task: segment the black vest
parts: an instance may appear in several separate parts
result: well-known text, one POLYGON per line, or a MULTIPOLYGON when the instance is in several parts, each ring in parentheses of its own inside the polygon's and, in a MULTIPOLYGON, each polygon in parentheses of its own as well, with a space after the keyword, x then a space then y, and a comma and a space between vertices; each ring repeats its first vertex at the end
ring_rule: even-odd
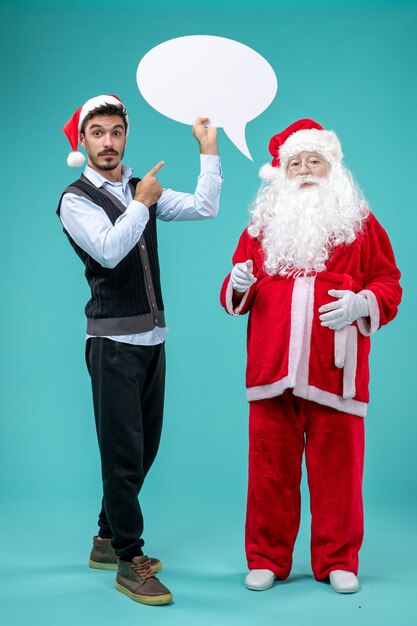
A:
MULTIPOLYGON (((149 208, 149 220, 141 238, 129 253, 113 268, 105 268, 79 247, 64 228, 65 233, 75 251, 85 265, 85 275, 91 289, 91 297, 85 308, 87 319, 87 333, 91 335, 119 335, 140 333, 151 330, 156 326, 165 326, 164 311, 160 281, 160 273, 157 246, 156 215, 156 203, 149 208)), ((58 217, 60 217, 60 209, 63 195, 68 192, 87 198, 103 209, 113 224, 126 209, 112 193, 105 189, 95 187, 83 174, 79 179, 66 188, 61 197, 57 210, 58 217)), ((134 195, 135 188, 140 179, 130 179, 134 195)))

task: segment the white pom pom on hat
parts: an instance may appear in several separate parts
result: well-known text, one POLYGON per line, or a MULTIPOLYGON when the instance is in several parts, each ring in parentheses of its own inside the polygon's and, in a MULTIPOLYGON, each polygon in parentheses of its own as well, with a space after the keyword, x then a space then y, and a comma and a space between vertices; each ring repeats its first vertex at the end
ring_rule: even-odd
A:
POLYGON ((73 151, 71 152, 70 152, 67 158, 67 165, 71 167, 80 167, 84 164, 86 159, 85 158, 84 154, 78 151, 73 151))
POLYGON ((271 181, 275 180, 279 177, 280 173, 278 167, 273 167, 271 163, 266 163, 260 168, 259 173, 259 177, 263 180, 267 181, 271 181))
POLYGON ((96 96, 90 99, 81 107, 77 109, 64 126, 62 130, 66 135, 69 141, 73 151, 67 156, 67 164, 71 167, 81 167, 85 162, 85 157, 81 152, 77 151, 79 140, 79 135, 82 124, 85 118, 90 112, 99 107, 108 104, 118 105, 122 107, 126 120, 127 126, 126 135, 129 131, 129 122, 125 107, 119 98, 113 94, 96 96))

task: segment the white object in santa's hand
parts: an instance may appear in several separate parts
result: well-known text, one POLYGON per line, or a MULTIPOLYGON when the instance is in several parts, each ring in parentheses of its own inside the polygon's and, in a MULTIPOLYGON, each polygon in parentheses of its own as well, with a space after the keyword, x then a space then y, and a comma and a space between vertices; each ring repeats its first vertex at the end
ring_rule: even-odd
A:
POLYGON ((366 298, 349 290, 329 290, 327 294, 338 299, 319 308, 319 312, 324 314, 320 315, 321 325, 329 328, 333 330, 340 330, 351 324, 359 318, 369 316, 369 307, 366 298))
POLYGON ((258 591, 266 590, 272 587, 275 579, 275 574, 271 571, 267 569, 253 569, 248 574, 245 579, 245 585, 248 589, 258 591))
POLYGON ((329 577, 330 581, 330 584, 333 590, 338 593, 354 593, 358 590, 359 586, 359 582, 357 576, 353 572, 342 570, 335 570, 330 573, 329 577))
POLYGON ((233 289, 237 291, 242 293, 248 290, 251 286, 257 280, 253 274, 253 260, 248 260, 244 263, 237 263, 233 268, 231 274, 231 281, 233 289))

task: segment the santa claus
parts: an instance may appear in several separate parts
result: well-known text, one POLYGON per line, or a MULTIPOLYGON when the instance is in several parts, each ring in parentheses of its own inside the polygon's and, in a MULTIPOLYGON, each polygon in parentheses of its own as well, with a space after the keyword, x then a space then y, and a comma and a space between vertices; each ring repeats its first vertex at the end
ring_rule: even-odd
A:
POLYGON ((221 293, 222 306, 233 316, 249 313, 247 344, 248 356, 246 380, 248 400, 250 404, 249 447, 249 476, 245 544, 249 571, 244 582, 250 590, 270 589, 275 579, 286 579, 291 571, 293 549, 300 522, 300 486, 302 457, 305 450, 311 510, 311 556, 313 573, 317 580, 329 580, 335 592, 350 593, 358 590, 358 555, 363 539, 362 483, 364 448, 364 422, 368 401, 370 335, 395 317, 401 297, 400 275, 387 234, 371 212, 351 175, 342 163, 342 150, 337 136, 312 120, 304 118, 271 139, 269 148, 274 160, 260 169, 260 176, 263 181, 252 205, 250 224, 241 236, 233 258, 233 269, 224 282, 221 293))

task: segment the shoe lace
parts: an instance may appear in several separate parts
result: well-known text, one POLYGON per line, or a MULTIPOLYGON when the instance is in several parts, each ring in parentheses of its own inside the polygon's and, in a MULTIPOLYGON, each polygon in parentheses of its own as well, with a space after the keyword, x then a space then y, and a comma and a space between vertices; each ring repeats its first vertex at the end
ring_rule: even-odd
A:
POLYGON ((142 562, 138 563, 137 562, 132 564, 133 569, 134 569, 137 574, 141 579, 145 580, 152 577, 154 575, 151 569, 151 563, 149 558, 145 558, 142 562))

